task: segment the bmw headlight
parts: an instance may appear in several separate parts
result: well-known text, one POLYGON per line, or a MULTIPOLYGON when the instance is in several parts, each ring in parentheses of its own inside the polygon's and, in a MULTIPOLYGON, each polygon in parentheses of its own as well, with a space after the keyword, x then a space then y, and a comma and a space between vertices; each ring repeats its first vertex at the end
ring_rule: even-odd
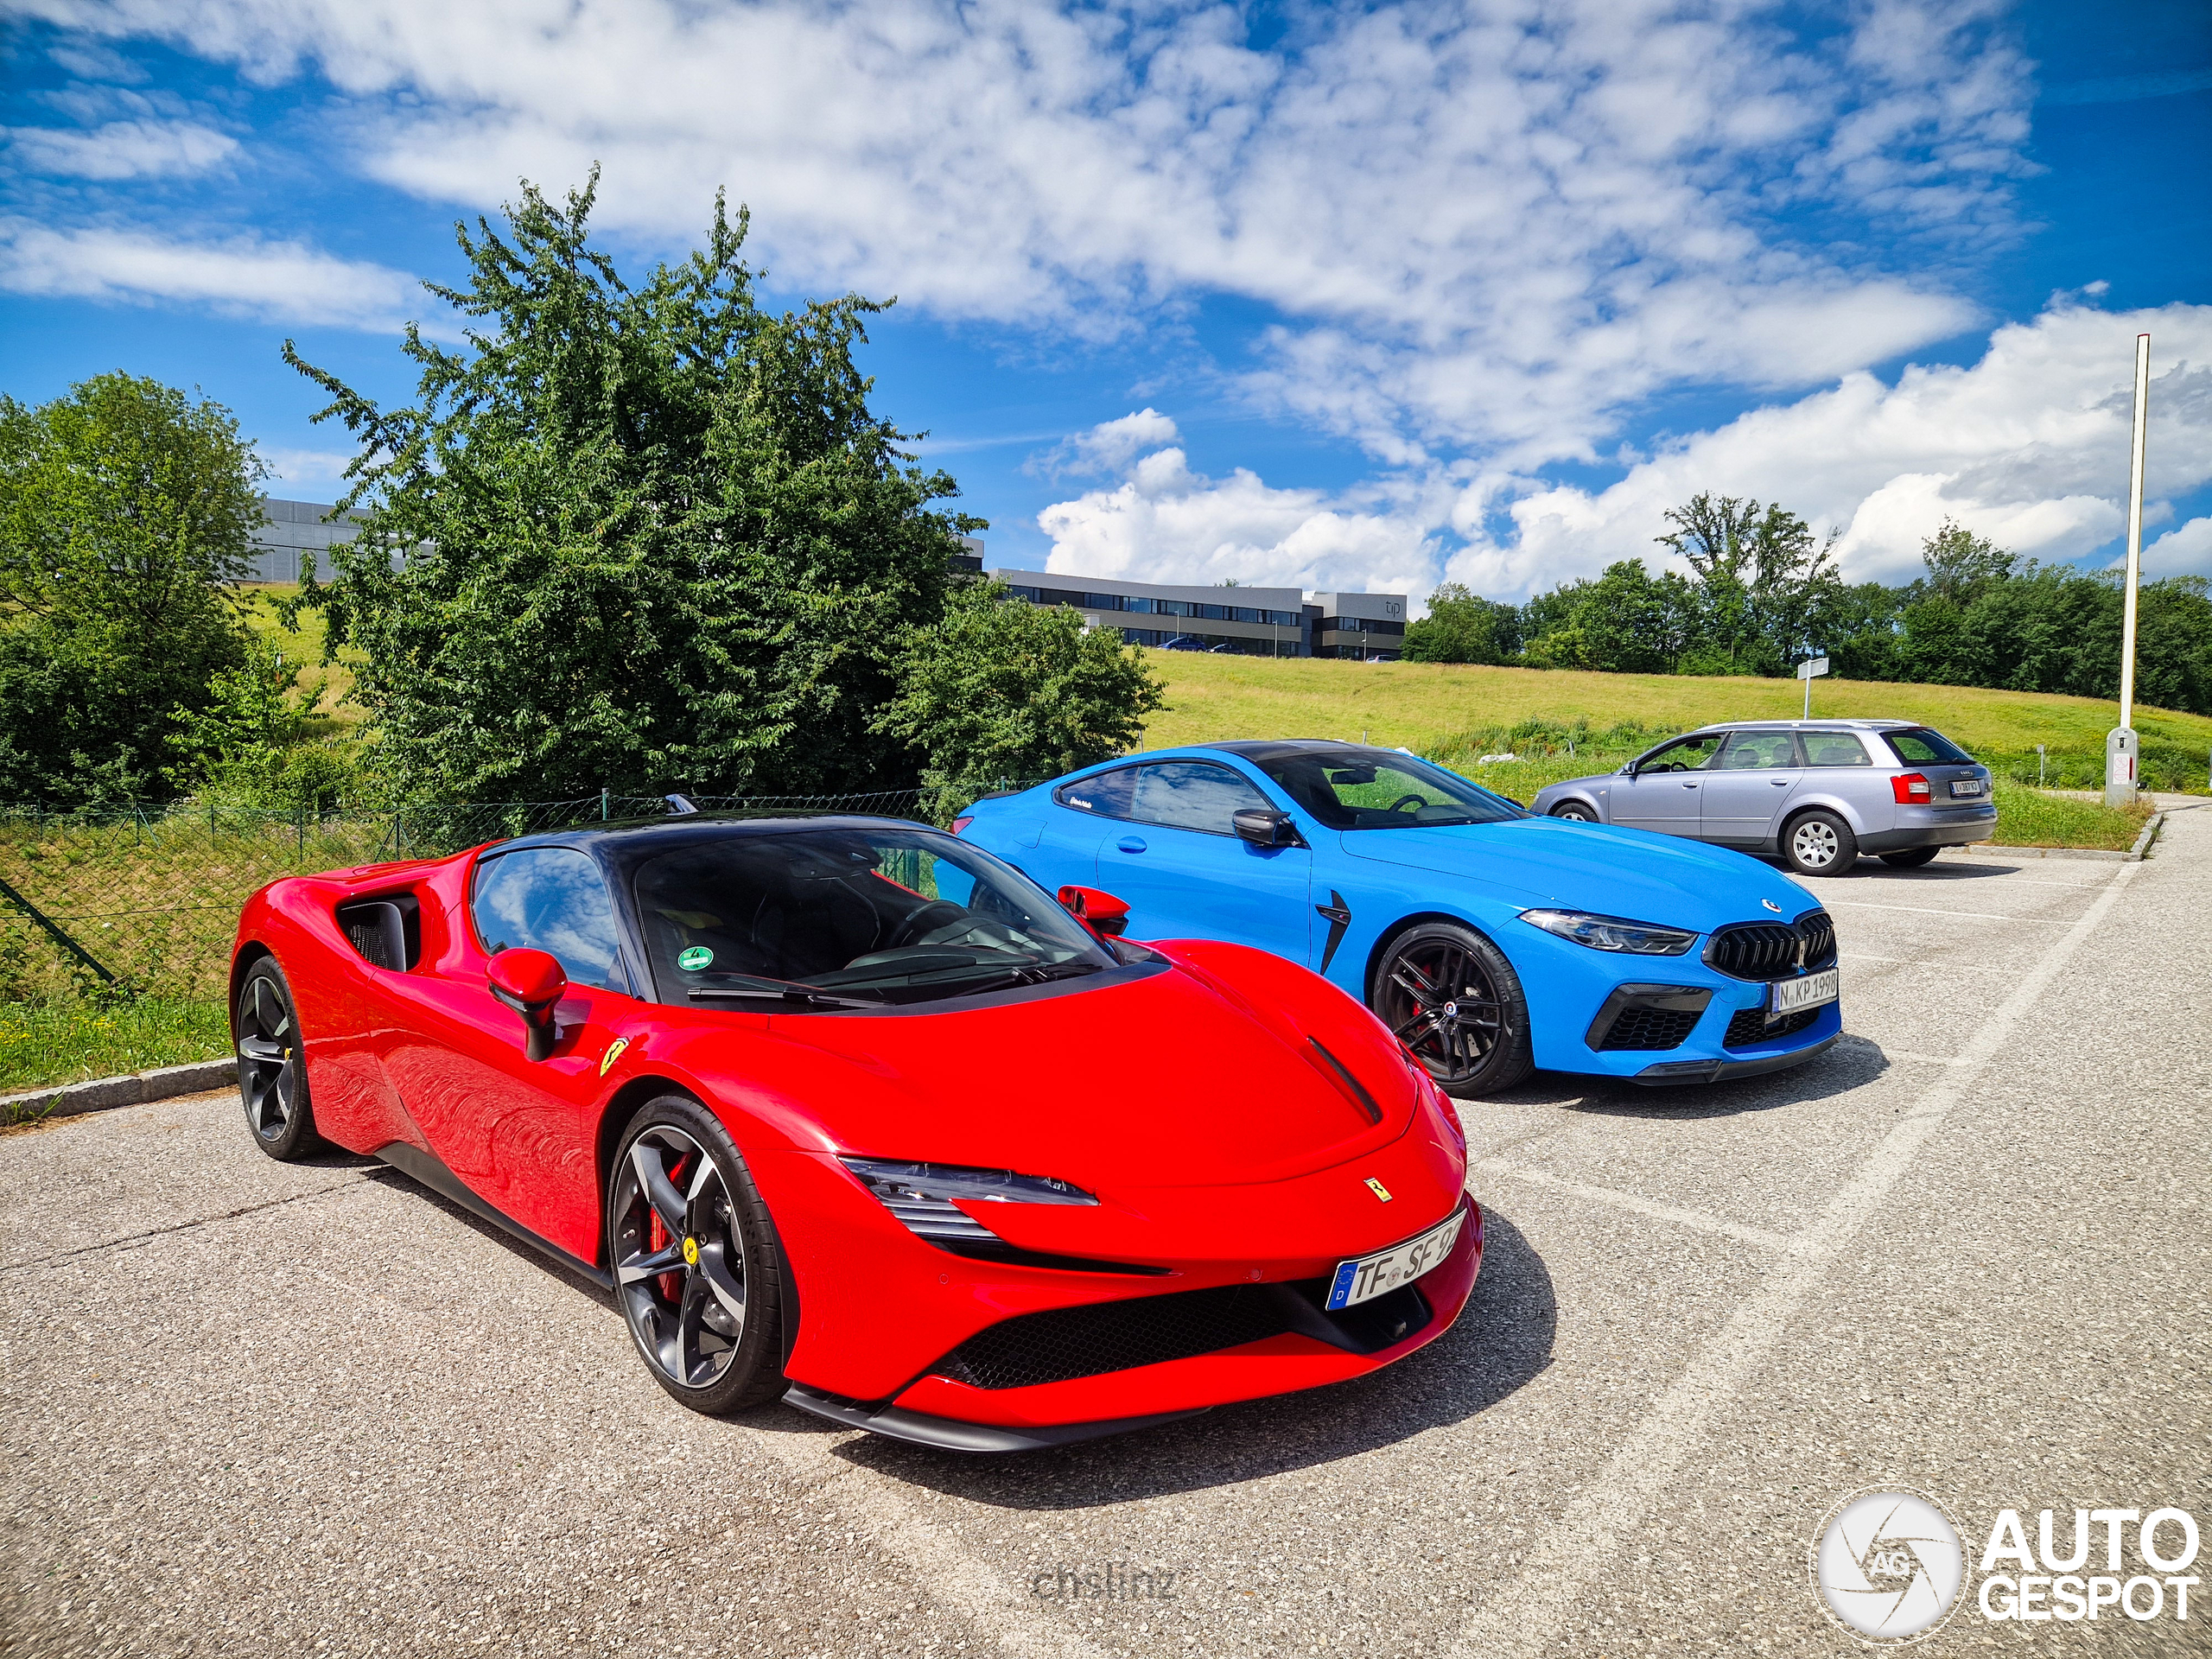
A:
POLYGON ((955 1201, 1068 1205, 1096 1205, 1096 1198, 1062 1180, 992 1169, 850 1157, 839 1160, 911 1232, 927 1239, 950 1241, 993 1240, 996 1236, 955 1206, 955 1201))
POLYGON ((1649 956, 1675 956, 1688 952, 1699 936, 1694 931, 1610 916, 1569 911, 1533 909, 1522 912, 1520 919, 1560 938, 1598 950, 1649 956))

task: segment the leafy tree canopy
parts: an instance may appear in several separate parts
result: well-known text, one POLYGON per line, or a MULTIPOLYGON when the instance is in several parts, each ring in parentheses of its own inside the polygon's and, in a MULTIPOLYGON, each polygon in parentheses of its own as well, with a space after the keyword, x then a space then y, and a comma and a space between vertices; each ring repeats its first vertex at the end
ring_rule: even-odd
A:
POLYGON ((431 289, 469 320, 464 346, 448 349, 410 327, 403 350, 420 368, 416 404, 388 410, 286 347, 287 359, 332 394, 321 418, 340 418, 361 443, 346 504, 365 512, 364 533, 334 555, 335 579, 307 585, 305 601, 327 607, 331 646, 349 641, 365 654, 355 690, 373 717, 386 768, 409 794, 447 799, 559 798, 597 791, 812 793, 895 784, 913 776, 914 757, 871 716, 892 695, 898 641, 943 612, 957 533, 984 524, 931 505, 957 493, 949 475, 911 466, 905 436, 872 412, 853 353, 880 304, 849 296, 774 315, 756 302, 757 273, 741 260, 747 216, 731 223, 718 196, 704 248, 631 286, 588 235, 597 170, 557 206, 527 183, 501 231, 482 219, 457 232, 470 275, 462 287, 431 289))
POLYGON ((113 372, 79 384, 67 396, 35 409, 0 397, 0 799, 67 808, 161 796, 179 726, 212 704, 211 681, 243 661, 244 635, 233 592, 261 513, 258 486, 266 471, 226 409, 150 380, 113 372))
POLYGON ((1141 740, 1144 715, 1165 707, 1162 684, 1112 629, 1084 630, 1080 613, 1066 607, 1037 607, 1011 598, 1001 582, 966 582, 956 588, 941 620, 910 632, 903 644, 901 692, 878 715, 879 728, 923 751, 930 804, 940 818, 993 788, 1051 777, 1122 753, 1141 740))

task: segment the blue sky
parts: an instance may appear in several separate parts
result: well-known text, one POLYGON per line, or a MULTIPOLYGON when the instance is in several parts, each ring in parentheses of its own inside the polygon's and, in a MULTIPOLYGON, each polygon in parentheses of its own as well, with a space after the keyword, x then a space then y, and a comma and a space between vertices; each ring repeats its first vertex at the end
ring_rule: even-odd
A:
POLYGON ((2212 10, 2196 0, 2107 5, 1923 0, 1770 6, 1741 0, 1496 0, 1465 5, 910 5, 905 8, 551 0, 21 0, 10 6, 0 284, 10 394, 34 402, 114 367, 198 387, 235 409, 293 495, 331 499, 344 435, 308 423, 321 400, 276 356, 285 337, 360 388, 395 402, 411 392, 393 329, 435 308, 412 283, 457 275, 451 223, 510 199, 521 175, 558 190, 603 163, 601 225, 627 265, 679 253, 703 226, 716 185, 754 209, 754 251, 779 298, 852 289, 901 299, 867 353, 882 406, 961 480, 999 563, 1145 577, 1426 592, 1444 578, 1510 598, 1652 550, 1662 510, 1703 487, 1783 501, 1830 530, 1853 576, 1908 578, 1922 538, 1950 516, 2034 556, 2106 564, 2120 546, 2133 337, 2154 336, 2149 568, 2212 572, 2212 10))

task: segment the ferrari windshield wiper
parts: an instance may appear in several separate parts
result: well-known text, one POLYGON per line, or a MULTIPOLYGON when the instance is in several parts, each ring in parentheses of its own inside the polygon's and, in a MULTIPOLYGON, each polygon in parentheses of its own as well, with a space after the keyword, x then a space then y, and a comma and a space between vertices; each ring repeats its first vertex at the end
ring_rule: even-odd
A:
POLYGON ((708 1001, 736 1000, 772 1000, 809 1007, 853 1007, 881 1006, 887 1000, 880 996, 854 995, 834 993, 805 983, 761 979, 742 984, 694 987, 686 993, 690 1000, 708 1001))

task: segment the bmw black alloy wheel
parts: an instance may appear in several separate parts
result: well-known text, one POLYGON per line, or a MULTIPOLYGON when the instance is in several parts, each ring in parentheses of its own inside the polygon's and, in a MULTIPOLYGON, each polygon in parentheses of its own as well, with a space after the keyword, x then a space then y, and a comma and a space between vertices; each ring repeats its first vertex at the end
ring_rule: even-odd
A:
POLYGON ((1397 941, 1377 970, 1372 1006, 1379 1017, 1412 1052, 1440 1085, 1456 1093, 1485 1093, 1518 1082, 1531 1069, 1526 1007, 1517 979, 1497 948, 1470 930, 1447 923, 1417 925, 1397 941))
POLYGON ((679 1126, 659 1122, 632 1139, 612 1183, 610 1238, 618 1295, 639 1350, 666 1386, 685 1392, 713 1390, 729 1374, 743 1340, 747 1316, 747 1263, 729 1178, 699 1140, 679 1126))
POLYGON ((247 1122, 264 1151, 279 1160, 290 1160, 320 1148, 308 1101, 298 1022, 289 989, 272 960, 257 963, 242 983, 234 1011, 234 1031, 241 1096, 247 1122))

